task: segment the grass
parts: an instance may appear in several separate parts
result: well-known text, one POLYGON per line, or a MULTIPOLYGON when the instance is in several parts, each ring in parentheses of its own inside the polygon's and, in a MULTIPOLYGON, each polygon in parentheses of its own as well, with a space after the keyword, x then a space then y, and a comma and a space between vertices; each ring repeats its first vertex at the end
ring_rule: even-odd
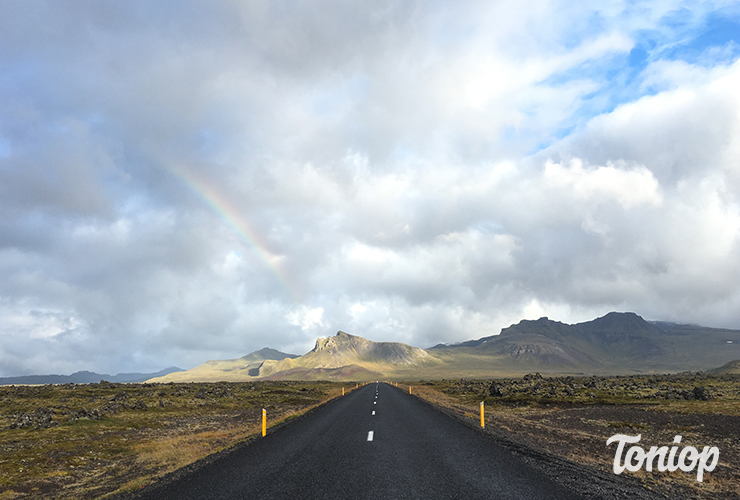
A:
POLYGON ((262 408, 268 411, 268 427, 294 417, 340 394, 342 384, 329 382, 278 382, 177 384, 76 384, 37 386, 0 387, 0 499, 10 498, 91 499, 137 489, 170 472, 260 433, 262 408), (36 417, 46 412, 51 414, 50 420, 36 417), (31 425, 21 428, 9 428, 23 422, 31 425))
POLYGON ((619 421, 614 422, 607 422, 608 427, 620 429, 647 430, 651 428, 647 425, 637 422, 619 421))

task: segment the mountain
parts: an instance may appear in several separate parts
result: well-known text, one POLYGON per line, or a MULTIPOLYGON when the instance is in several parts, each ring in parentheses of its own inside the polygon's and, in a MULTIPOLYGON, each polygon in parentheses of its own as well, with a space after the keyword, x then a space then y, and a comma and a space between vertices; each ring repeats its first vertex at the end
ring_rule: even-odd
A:
MULTIPOLYGON (((454 366, 456 358, 473 357, 475 367, 487 363, 495 372, 518 373, 537 370, 550 373, 629 373, 703 370, 740 357, 740 331, 661 322, 648 322, 634 312, 612 312, 604 316, 587 322, 571 325, 551 320, 545 317, 535 320, 525 320, 502 330, 499 335, 449 346, 437 346, 430 350, 454 366)), ((466 365, 472 366, 469 358, 466 365)))
POLYGON ((440 365, 440 361, 422 349, 397 342, 374 342, 364 338, 339 331, 334 337, 320 338, 316 341, 315 347, 303 356, 290 355, 266 349, 235 360, 210 361, 191 370, 150 380, 151 382, 190 381, 237 381, 263 379, 325 380, 374 380, 398 372, 413 372, 416 368, 440 365))
POLYGON ((315 369, 334 369, 352 367, 360 373, 364 371, 368 376, 362 379, 377 378, 378 374, 388 373, 400 368, 413 368, 419 366, 439 364, 438 360, 422 349, 401 343, 391 342, 375 342, 364 338, 339 331, 336 336, 317 339, 314 349, 302 356, 292 359, 286 359, 279 361, 264 361, 259 370, 259 376, 272 378, 279 377, 282 372, 294 374, 305 372, 315 369))
POLYGON ((613 312, 591 321, 572 325, 550 320, 545 317, 535 321, 522 321, 518 324, 502 330, 500 335, 489 342, 481 345, 480 349, 496 351, 501 354, 508 353, 514 357, 520 357, 529 362, 554 365, 571 366, 602 364, 614 359, 628 358, 634 360, 665 353, 659 340, 667 333, 634 313, 621 313, 613 312))
POLYGON ((55 384, 78 383, 96 383, 105 380, 109 382, 122 383, 134 383, 143 382, 154 377, 159 377, 174 373, 184 371, 176 367, 170 367, 155 373, 125 373, 114 375, 102 374, 86 371, 80 371, 67 375, 36 375, 12 377, 0 377, 0 385, 34 385, 55 384))
POLYGON ((199 381, 203 382, 222 381, 242 381, 259 377, 259 367, 266 361, 277 361, 299 357, 297 355, 284 353, 267 347, 236 359, 220 360, 210 360, 192 369, 150 379, 149 382, 163 383, 168 382, 188 382, 199 381))

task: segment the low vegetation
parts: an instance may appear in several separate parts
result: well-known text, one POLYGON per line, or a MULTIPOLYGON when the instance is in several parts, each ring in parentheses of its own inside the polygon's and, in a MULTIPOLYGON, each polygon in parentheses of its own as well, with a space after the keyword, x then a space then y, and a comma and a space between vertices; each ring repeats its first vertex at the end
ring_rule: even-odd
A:
MULTIPOLYGON (((259 434, 262 408, 267 409, 271 426, 341 394, 342 383, 274 381, 231 383, 114 384, 102 382, 94 384, 0 387, 0 499, 23 498, 103 498, 142 487, 169 472, 259 434)), ((669 498, 740 498, 740 375, 712 375, 688 373, 674 375, 650 375, 607 377, 543 377, 536 373, 517 378, 422 381, 411 384, 412 393, 456 412, 462 417, 478 420, 479 402, 485 401, 487 429, 558 456, 610 473, 615 450, 606 446, 606 440, 614 434, 641 435, 644 447, 669 445, 678 433, 686 445, 719 447, 720 464, 698 484, 692 474, 678 472, 628 473, 669 498)))
POLYGON ((630 474, 642 481, 646 487, 660 492, 670 498, 740 498, 740 375, 722 375, 712 376, 701 373, 607 377, 543 377, 538 374, 529 374, 521 378, 445 380, 413 383, 412 392, 434 403, 449 408, 464 418, 479 419, 479 402, 485 401, 487 430, 558 456, 611 473, 616 446, 606 447, 606 439, 615 434, 640 435, 643 447, 671 445, 675 435, 682 435, 684 444, 697 447, 716 446, 720 449, 719 465, 698 484, 694 475, 680 471, 647 473, 643 470, 630 474))
POLYGON ((102 498, 118 492, 135 490, 169 472, 256 435, 260 432, 262 409, 267 409, 270 426, 287 419, 342 393, 341 384, 326 382, 269 382, 178 384, 115 384, 102 381, 98 384, 76 384, 33 386, 0 387, 0 499, 23 498, 83 499, 102 498))

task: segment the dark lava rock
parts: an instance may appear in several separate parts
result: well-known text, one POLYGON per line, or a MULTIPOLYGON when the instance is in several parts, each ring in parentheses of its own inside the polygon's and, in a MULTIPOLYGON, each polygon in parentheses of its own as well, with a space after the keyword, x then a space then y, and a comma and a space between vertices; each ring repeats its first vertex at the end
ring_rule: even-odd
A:
POLYGON ((52 409, 45 407, 40 407, 35 410, 33 417, 37 428, 48 428, 57 426, 60 424, 57 422, 52 420, 54 413, 52 409))
POLYGON ((98 411, 102 413, 107 413, 116 414, 120 411, 120 407, 119 404, 111 402, 107 402, 99 407, 98 411))
POLYGON ((712 396, 709 390, 702 386, 695 386, 693 389, 693 397, 698 400, 711 400, 712 396))
POLYGON ((494 382, 492 382, 489 388, 489 392, 490 396, 495 397, 502 397, 505 395, 500 386, 494 382))
POLYGON ((22 412, 14 418, 16 420, 9 425, 9 429, 20 429, 33 427, 37 429, 54 427, 60 424, 52 419, 54 412, 52 409, 44 407, 39 407, 30 415, 24 412, 22 412))
POLYGON ((128 394, 125 391, 121 390, 110 400, 113 401, 124 401, 128 398, 128 394))
POLYGON ((76 421, 83 418, 90 420, 100 420, 101 416, 100 412, 96 409, 88 410, 82 407, 80 410, 71 413, 68 418, 68 421, 76 421))
POLYGON ((117 387, 115 383, 112 383, 108 381, 101 379, 99 383, 100 388, 107 389, 113 389, 117 387))
POLYGON ((15 417, 15 421, 10 424, 8 428, 11 429, 17 429, 15 428, 21 429, 31 427, 33 423, 32 417, 24 412, 22 412, 15 417))

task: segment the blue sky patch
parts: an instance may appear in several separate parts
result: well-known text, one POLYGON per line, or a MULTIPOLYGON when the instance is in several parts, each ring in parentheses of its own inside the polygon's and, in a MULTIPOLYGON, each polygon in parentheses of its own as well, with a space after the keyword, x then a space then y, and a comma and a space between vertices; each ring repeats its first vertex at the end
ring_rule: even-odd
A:
POLYGON ((740 15, 736 13, 721 13, 713 13, 699 26, 686 26, 678 25, 674 19, 668 19, 666 24, 675 28, 678 33, 683 35, 681 39, 677 40, 672 44, 667 44, 657 55, 659 59, 680 60, 695 64, 713 65, 719 63, 728 63, 735 60, 740 54, 740 15))

